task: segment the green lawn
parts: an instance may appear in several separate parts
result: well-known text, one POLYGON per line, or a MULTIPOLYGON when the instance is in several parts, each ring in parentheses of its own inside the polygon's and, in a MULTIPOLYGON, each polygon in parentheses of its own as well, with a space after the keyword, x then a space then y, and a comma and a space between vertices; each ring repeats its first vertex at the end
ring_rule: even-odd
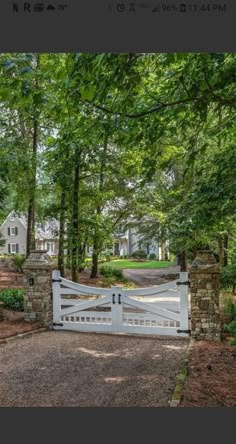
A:
POLYGON ((119 260, 116 260, 104 263, 99 265, 100 266, 104 265, 109 266, 113 268, 120 269, 146 269, 165 268, 173 265, 173 263, 172 262, 164 261, 153 261, 141 262, 137 262, 127 259, 121 260, 123 259, 119 260))

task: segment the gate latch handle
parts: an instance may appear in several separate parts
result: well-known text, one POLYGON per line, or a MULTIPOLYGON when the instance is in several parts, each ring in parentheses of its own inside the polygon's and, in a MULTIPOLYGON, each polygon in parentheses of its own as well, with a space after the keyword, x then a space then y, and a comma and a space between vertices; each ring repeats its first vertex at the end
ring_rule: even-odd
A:
POLYGON ((121 304, 121 294, 119 294, 118 297, 118 303, 121 304))
POLYGON ((115 294, 112 294, 112 301, 114 305, 115 303, 115 294))

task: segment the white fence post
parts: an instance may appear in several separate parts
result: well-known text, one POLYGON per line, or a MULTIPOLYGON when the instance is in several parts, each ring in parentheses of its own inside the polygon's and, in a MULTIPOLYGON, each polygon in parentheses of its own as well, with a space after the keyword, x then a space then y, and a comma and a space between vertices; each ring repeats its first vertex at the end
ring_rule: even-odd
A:
POLYGON ((60 323, 61 321, 60 317, 61 307, 60 298, 61 300, 60 289, 60 281, 59 283, 60 277, 60 271, 58 270, 53 270, 52 275, 53 283, 52 281, 53 295, 53 323, 60 323))
POLYGON ((183 330, 187 330, 189 329, 188 308, 188 297, 189 287, 187 283, 188 279, 188 272, 180 272, 180 278, 179 282, 181 283, 182 282, 187 284, 180 284, 180 329, 183 330))
POLYGON ((112 286, 110 290, 111 292, 111 312, 112 322, 111 320, 112 326, 112 331, 115 332, 117 331, 117 313, 116 309, 117 299, 117 295, 116 290, 117 292, 117 288, 116 286, 112 286))
POLYGON ((118 300, 117 301, 118 305, 116 307, 116 312, 117 320, 116 318, 117 326, 117 331, 122 331, 123 323, 123 297, 122 293, 123 287, 115 287, 117 288, 116 292, 117 291, 118 300))

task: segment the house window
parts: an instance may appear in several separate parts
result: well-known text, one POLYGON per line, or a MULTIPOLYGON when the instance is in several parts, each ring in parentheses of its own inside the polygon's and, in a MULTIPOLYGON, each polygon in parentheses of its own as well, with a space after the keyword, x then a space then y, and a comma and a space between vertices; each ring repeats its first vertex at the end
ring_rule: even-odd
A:
POLYGON ((138 241, 138 249, 142 249, 142 241, 138 241))
POLYGON ((147 251, 147 255, 151 254, 150 253, 150 246, 149 242, 147 242, 146 247, 147 251))
POLYGON ((19 245, 17 244, 10 243, 12 244, 8 244, 8 252, 12 254, 15 254, 19 252, 19 245))
POLYGON ((14 235, 18 235, 18 228, 16 227, 9 227, 8 230, 8 235, 10 236, 14 235))
POLYGON ((50 243, 47 243, 47 249, 48 253, 53 253, 54 251, 54 245, 51 241, 50 243))

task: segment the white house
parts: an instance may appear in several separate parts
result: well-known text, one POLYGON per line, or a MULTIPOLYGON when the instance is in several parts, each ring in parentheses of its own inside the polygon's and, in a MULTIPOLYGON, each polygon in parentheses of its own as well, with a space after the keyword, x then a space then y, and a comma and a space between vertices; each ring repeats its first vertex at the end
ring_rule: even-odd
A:
MULTIPOLYGON (((159 245, 157 241, 152 239, 148 240, 144 240, 142 236, 138 233, 136 228, 123 225, 119 225, 113 237, 113 254, 117 256, 130 256, 137 250, 144 250, 148 256, 153 253, 155 254, 157 260, 161 260, 165 259, 165 253, 166 245, 163 249, 163 245, 159 245)), ((4 246, 0 247, 0 253, 13 253, 26 254, 26 248, 27 224, 27 219, 25 215, 11 211, 1 226, 0 231, 5 242, 4 246)), ((42 223, 36 223, 35 229, 36 233, 36 249, 47 250, 48 254, 53 256, 58 254, 58 246, 59 222, 54 218, 42 223)), ((87 253, 89 257, 92 255, 92 247, 88 247, 87 253)))
POLYGON ((122 256, 127 255, 131 256, 136 250, 141 250, 145 251, 148 257, 152 253, 156 255, 157 260, 164 260, 163 246, 159 245, 157 241, 152 239, 148 240, 144 240, 142 236, 139 234, 135 228, 124 228, 121 224, 114 236, 114 254, 122 256))
MULTIPOLYGON (((0 228, 0 232, 2 235, 4 241, 5 239, 5 245, 0 248, 0 253, 13 253, 26 254, 27 221, 26 215, 17 213, 12 210, 3 223, 0 228)), ((58 242, 59 224, 56 219, 52 219, 42 223, 36 223, 35 229, 36 233, 36 249, 47 250, 49 255, 58 255, 58 242)))

